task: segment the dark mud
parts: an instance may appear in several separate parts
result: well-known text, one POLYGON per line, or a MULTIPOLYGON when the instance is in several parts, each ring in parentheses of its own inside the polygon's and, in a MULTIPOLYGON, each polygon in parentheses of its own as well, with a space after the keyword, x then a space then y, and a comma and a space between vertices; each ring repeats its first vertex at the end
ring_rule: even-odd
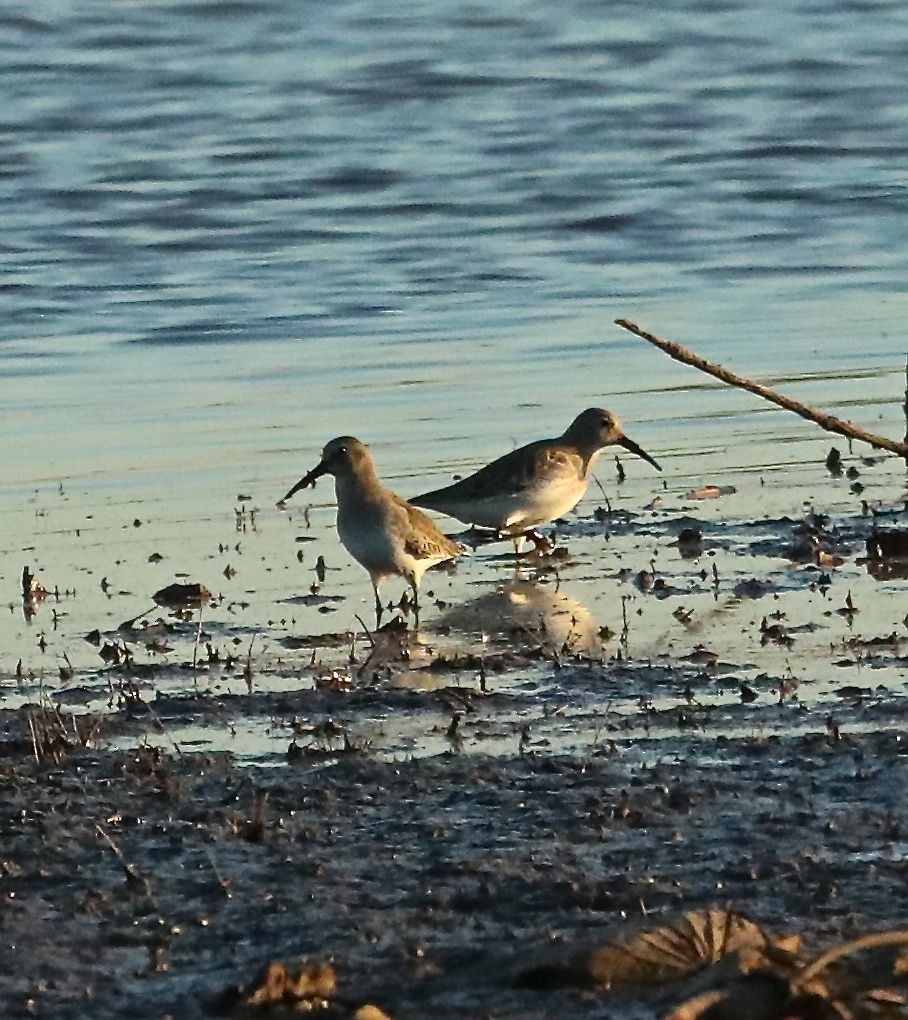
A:
POLYGON ((778 936, 798 931, 817 952, 837 939, 903 925, 908 914, 908 809, 904 795, 908 752, 908 606, 899 540, 878 540, 905 531, 903 480, 895 476, 871 510, 845 483, 814 470, 813 482, 830 497, 792 514, 787 493, 769 487, 707 501, 669 492, 636 514, 604 508, 557 525, 558 551, 515 558, 499 546, 482 546, 453 573, 427 576, 419 629, 408 614, 376 632, 361 623, 364 577, 342 563, 328 512, 314 525, 275 514, 207 536, 214 549, 153 543, 195 569, 176 571, 169 590, 193 590, 189 603, 148 607, 167 585, 160 558, 130 544, 115 564, 35 557, 23 602, 11 602, 5 637, 19 661, 0 675, 2 962, 0 1016, 198 1018, 216 1013, 270 961, 332 963, 340 986, 325 1016, 349 1016, 368 1002, 395 1018, 656 1018, 687 996, 682 987, 654 987, 612 995, 596 989, 523 987, 520 972, 681 910, 723 906, 747 914, 778 936), (68 570, 88 572, 101 582, 70 584, 68 570))
POLYGON ((280 768, 237 767, 227 755, 175 755, 146 744, 125 753, 74 752, 59 768, 6 759, 2 768, 3 1014, 57 1017, 144 1016, 202 1017, 217 1011, 223 992, 250 979, 268 960, 332 960, 347 1003, 375 1003, 394 1017, 485 1018, 654 1017, 682 995, 670 987, 606 1000, 604 992, 523 989, 514 980, 521 970, 565 950, 602 940, 606 932, 681 909, 730 904, 777 932, 803 931, 811 944, 904 922, 908 817, 905 722, 897 713, 872 734, 818 732, 790 738, 708 740, 624 738, 576 755, 447 756, 389 764, 353 750, 280 768))

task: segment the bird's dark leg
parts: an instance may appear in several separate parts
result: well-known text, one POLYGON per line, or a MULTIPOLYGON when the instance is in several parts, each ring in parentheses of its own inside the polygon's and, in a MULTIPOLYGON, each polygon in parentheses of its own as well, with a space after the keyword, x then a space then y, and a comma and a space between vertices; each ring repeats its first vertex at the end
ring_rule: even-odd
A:
POLYGON ((379 590, 379 586, 374 579, 371 578, 375 599, 376 625, 376 629, 379 629, 383 609, 380 598, 379 590))
POLYGON ((512 542, 514 553, 515 567, 519 566, 520 552, 520 547, 522 540, 525 536, 523 532, 516 534, 504 528, 496 530, 496 538, 501 540, 508 539, 512 542))
POLYGON ((519 552, 522 539, 524 537, 522 533, 515 534, 508 530, 502 529, 498 531, 498 537, 501 539, 507 538, 513 543, 515 561, 519 558, 519 552))

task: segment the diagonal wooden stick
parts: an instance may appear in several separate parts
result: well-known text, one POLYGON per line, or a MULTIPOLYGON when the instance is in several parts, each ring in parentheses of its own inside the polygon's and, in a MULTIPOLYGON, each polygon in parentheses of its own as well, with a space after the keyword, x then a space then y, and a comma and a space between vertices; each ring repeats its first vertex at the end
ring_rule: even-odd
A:
POLYGON ((823 429, 857 440, 865 442, 876 448, 887 450, 901 456, 908 462, 908 439, 904 442, 876 435, 846 420, 841 419, 774 391, 768 387, 739 375, 718 364, 711 362, 679 344, 653 335, 627 319, 617 319, 616 324, 658 347, 674 359, 699 369, 726 383, 744 389, 819 425, 823 429))
POLYGON ((906 426, 905 437, 905 442, 908 446, 908 357, 906 357, 906 364, 905 375, 906 379, 905 398, 903 406, 905 417, 906 426))

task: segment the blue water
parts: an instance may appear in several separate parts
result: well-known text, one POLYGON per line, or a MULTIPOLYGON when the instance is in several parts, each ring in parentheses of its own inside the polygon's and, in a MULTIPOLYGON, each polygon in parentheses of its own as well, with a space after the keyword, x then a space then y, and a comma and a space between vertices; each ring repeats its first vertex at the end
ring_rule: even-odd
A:
MULTIPOLYGON (((109 491, 205 498, 258 484, 264 499, 303 471, 329 436, 350 431, 375 444, 390 474, 427 480, 533 437, 557 432, 587 403, 611 405, 636 426, 629 432, 671 460, 724 450, 731 416, 744 445, 770 432, 787 438, 817 435, 786 415, 764 416, 755 399, 716 389, 610 324, 621 315, 761 377, 813 375, 788 389, 892 434, 901 434, 908 237, 908 10, 900 3, 685 2, 413 2, 394 10, 373 0, 316 4, 289 0, 106 4, 5 4, 0 16, 0 176, 0 364, 7 492, 13 497, 59 480, 109 491)), ((724 455, 708 467, 773 461, 770 452, 724 455)))
MULTIPOLYGON (((240 672, 193 671, 202 626, 221 652, 254 658, 258 689, 295 690, 313 682, 309 651, 288 651, 284 638, 358 629, 373 607, 367 577, 338 544, 327 483, 280 514, 273 504, 311 466, 330 436, 353 433, 372 445, 381 473, 405 496, 436 486, 521 442, 560 432, 583 406, 604 405, 624 416, 628 433, 664 465, 664 474, 629 456, 623 486, 606 454, 570 541, 572 560, 520 598, 500 598, 514 562, 488 548, 423 583, 428 628, 452 612, 486 625, 497 592, 506 628, 531 618, 580 621, 594 637, 631 619, 630 656, 680 655, 702 641, 727 658, 824 684, 868 682, 835 666, 853 625, 834 612, 852 592, 868 639, 902 627, 904 581, 877 582, 849 558, 827 596, 811 591, 807 568, 721 546, 691 565, 653 520, 795 518, 807 505, 841 518, 904 499, 904 466, 892 457, 868 466, 816 427, 677 364, 612 323, 620 316, 888 436, 904 435, 905 356, 908 351, 908 9, 905 4, 723 0, 674 3, 500 0, 496 3, 258 0, 7 3, 0 11, 0 586, 12 611, 0 615, 0 700, 7 705, 51 694, 104 711, 111 681, 88 632, 121 641, 123 621, 159 618, 150 596, 171 581, 196 580, 221 597, 180 628, 161 657, 134 637, 136 663, 170 663, 142 691, 246 690, 240 672), (761 648, 759 622, 771 603, 738 604, 735 581, 772 574, 790 623, 821 622, 813 644, 799 634, 796 652, 761 648), (682 600, 643 596, 621 579, 646 568, 690 589, 691 628, 673 613, 682 600), (590 514, 604 498, 635 516, 636 528, 607 541, 590 514), (26 564, 53 595, 28 619, 15 604, 26 564), (860 471, 861 495, 823 468, 832 441, 860 471), (303 605, 323 555, 330 605, 303 605), (706 505, 684 495, 708 483, 728 494, 706 505), (233 515, 239 503, 260 508, 255 521, 233 515)), ((214 744, 253 756, 286 752, 287 731, 260 717, 210 736, 214 744)), ((403 724, 404 749, 438 750, 445 728, 372 720, 369 739, 403 724)), ((448 639, 430 631, 423 657, 463 647, 457 618, 448 639)), ((875 683, 901 683, 894 669, 875 683)))

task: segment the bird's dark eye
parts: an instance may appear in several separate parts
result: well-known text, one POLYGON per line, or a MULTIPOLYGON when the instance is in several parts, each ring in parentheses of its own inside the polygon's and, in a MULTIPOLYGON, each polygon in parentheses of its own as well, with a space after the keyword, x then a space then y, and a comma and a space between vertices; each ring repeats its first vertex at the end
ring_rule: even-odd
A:
POLYGON ((337 450, 338 454, 344 455, 347 453, 347 449, 344 445, 337 450))
POLYGON ((601 421, 601 425, 604 429, 605 428, 609 427, 609 423, 608 419, 604 418, 601 421))

